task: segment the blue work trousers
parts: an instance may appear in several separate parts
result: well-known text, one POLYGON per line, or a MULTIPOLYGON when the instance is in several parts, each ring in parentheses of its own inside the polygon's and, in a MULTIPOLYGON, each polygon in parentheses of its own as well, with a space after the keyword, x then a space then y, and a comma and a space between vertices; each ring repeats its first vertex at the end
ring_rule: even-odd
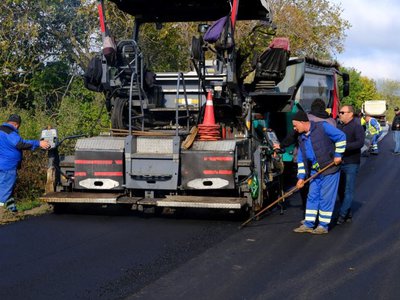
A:
MULTIPOLYGON (((358 173, 359 168, 359 164, 341 164, 341 176, 343 177, 340 184, 343 184, 343 197, 339 213, 340 216, 344 218, 346 217, 351 207, 354 200, 355 189, 356 177, 358 173)), ((342 186, 341 189, 342 191, 342 186)))
POLYGON ((8 199, 12 196, 15 185, 17 178, 17 171, 15 168, 14 170, 10 170, 4 171, 0 170, 0 203, 5 204, 8 199))
POLYGON ((396 153, 400 153, 400 130, 395 130, 394 132, 393 130, 393 134, 395 145, 394 152, 396 153))
POLYGON ((372 136, 371 145, 371 149, 373 153, 377 153, 379 152, 378 147, 378 140, 381 135, 381 133, 377 133, 379 134, 375 134, 372 136))
POLYGON ((315 223, 318 215, 319 225, 327 229, 331 221, 332 216, 337 194, 340 176, 340 172, 336 172, 328 175, 319 175, 310 182, 309 192, 307 200, 305 216, 305 221, 304 225, 311 228, 315 227, 315 223))

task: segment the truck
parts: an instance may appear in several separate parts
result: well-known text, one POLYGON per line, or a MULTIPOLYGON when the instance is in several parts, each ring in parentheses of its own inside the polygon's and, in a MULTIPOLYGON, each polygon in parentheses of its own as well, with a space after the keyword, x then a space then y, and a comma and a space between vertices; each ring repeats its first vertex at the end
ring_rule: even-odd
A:
MULTIPOLYGON (((274 146, 292 130, 291 115, 301 109, 307 111, 314 97, 322 98, 335 117, 339 106, 338 77, 342 75, 344 82, 344 93, 348 92, 348 76, 340 72, 337 65, 306 58, 289 58, 289 40, 275 37, 253 69, 254 81, 246 86, 237 75, 237 49, 228 33, 220 46, 205 39, 213 26, 208 23, 225 18, 224 33, 234 32, 236 21, 255 20, 270 23, 270 12, 265 0, 232 1, 220 0, 190 0, 152 1, 152 6, 137 0, 111 0, 123 11, 134 16, 133 39, 120 39, 115 48, 115 59, 110 59, 104 48, 98 57, 102 69, 101 80, 93 90, 104 93, 113 128, 105 135, 90 137, 78 137, 73 155, 63 155, 58 152, 63 140, 59 140, 55 130, 43 132, 42 136, 55 144, 49 153, 46 192, 42 199, 60 209, 71 204, 125 205, 134 210, 149 212, 167 209, 194 208, 218 209, 254 214, 283 193, 283 177, 285 164, 293 163, 293 149, 286 149, 285 153, 276 153, 274 146), (190 58, 193 70, 151 73, 146 70, 144 59, 146 55, 140 48, 140 29, 143 24, 154 23, 159 27, 166 22, 190 22, 198 22, 198 37, 193 37, 190 58)), ((108 40, 103 1, 99 1, 99 13, 103 40, 108 40)))
POLYGON ((381 126, 385 126, 387 125, 386 114, 388 107, 387 101, 385 100, 367 100, 369 101, 365 101, 362 105, 362 113, 365 115, 369 115, 374 118, 378 120, 381 126))

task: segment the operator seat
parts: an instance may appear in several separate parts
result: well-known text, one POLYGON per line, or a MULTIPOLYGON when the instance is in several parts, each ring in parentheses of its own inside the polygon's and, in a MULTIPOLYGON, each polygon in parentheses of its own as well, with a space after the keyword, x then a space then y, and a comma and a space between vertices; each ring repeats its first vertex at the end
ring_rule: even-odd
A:
POLYGON ((288 38, 281 37, 279 38, 274 38, 271 42, 267 50, 262 53, 258 59, 256 65, 255 82, 263 81, 273 81, 276 85, 285 77, 286 66, 289 59, 290 53, 289 46, 289 42, 288 38))
POLYGON ((130 75, 131 77, 132 72, 136 73, 138 76, 141 69, 141 53, 135 41, 133 40, 121 40, 117 45, 117 65, 119 74, 125 79, 130 80, 130 75))

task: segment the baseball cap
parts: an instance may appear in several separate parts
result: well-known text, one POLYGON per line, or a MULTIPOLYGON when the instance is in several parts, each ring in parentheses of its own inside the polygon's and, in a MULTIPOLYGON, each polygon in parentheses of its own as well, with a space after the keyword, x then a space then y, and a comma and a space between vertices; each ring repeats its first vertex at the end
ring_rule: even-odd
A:
POLYGON ((21 124, 21 117, 17 114, 13 114, 11 115, 10 115, 7 121, 8 122, 14 122, 18 124, 21 124))
POLYGON ((292 120, 297 121, 301 121, 305 122, 309 121, 307 114, 303 111, 300 110, 298 111, 293 115, 292 120))

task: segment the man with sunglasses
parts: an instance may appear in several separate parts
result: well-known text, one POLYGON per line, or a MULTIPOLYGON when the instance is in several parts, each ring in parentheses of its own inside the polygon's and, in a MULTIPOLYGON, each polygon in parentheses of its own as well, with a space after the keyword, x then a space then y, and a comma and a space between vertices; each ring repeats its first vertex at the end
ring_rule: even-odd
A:
POLYGON ((351 222, 352 216, 351 206, 354 199, 355 183, 360 164, 361 150, 364 144, 365 136, 364 130, 359 119, 354 116, 354 108, 349 105, 341 107, 339 114, 339 121, 338 128, 344 132, 346 136, 346 148, 343 157, 343 161, 341 165, 341 176, 339 188, 339 194, 342 201, 337 222, 338 225, 343 224, 345 222, 351 222))

